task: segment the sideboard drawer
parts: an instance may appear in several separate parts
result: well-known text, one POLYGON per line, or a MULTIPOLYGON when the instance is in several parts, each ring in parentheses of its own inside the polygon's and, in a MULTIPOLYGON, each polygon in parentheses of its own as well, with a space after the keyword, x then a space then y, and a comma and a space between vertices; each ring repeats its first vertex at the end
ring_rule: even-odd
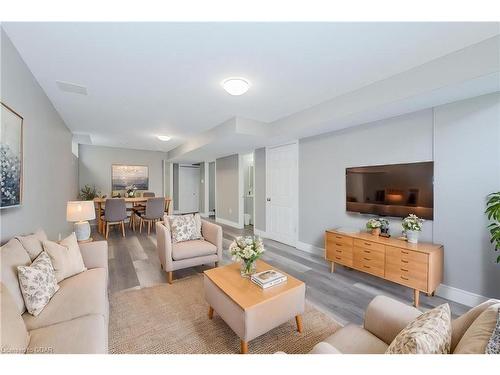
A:
POLYGON ((354 255, 353 260, 353 267, 360 270, 380 277, 384 277, 385 272, 384 270, 385 266, 384 253, 372 250, 370 254, 366 254, 365 251, 366 249, 354 247, 353 251, 354 255))
POLYGON ((428 255, 417 251, 408 250, 394 247, 390 246, 386 246, 386 254, 388 259, 392 259, 396 261, 401 261, 404 263, 412 262, 410 263, 419 263, 427 265, 428 263, 428 255))
POLYGON ((354 239, 354 246, 362 248, 376 251, 383 252, 385 251, 385 245, 370 241, 357 239, 354 239))
POLYGON ((353 244, 353 238, 349 237, 350 236, 342 235, 337 233, 327 232, 326 235, 327 242, 338 243, 340 243, 352 246, 353 244))
POLYGON ((348 245, 338 242, 328 242, 326 250, 326 258, 333 261, 337 260, 340 256, 344 261, 348 261, 352 266, 352 246, 348 245))
POLYGON ((385 272, 385 277, 390 280, 422 291, 427 291, 427 270, 422 271, 409 268, 402 267, 391 263, 386 263, 385 272))

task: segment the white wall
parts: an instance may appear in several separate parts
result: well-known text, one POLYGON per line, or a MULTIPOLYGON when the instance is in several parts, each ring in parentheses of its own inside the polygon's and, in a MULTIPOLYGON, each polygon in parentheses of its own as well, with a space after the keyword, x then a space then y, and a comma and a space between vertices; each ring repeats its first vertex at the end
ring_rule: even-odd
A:
MULTIPOLYGON (((336 226, 345 226, 363 230, 368 217, 364 215, 346 212, 345 171, 347 167, 383 164, 406 163, 432 160, 432 110, 423 110, 415 113, 377 122, 347 130, 299 140, 299 241, 318 247, 323 247, 324 230, 336 226)), ((432 224, 426 221, 422 236, 424 240, 432 240, 432 224)), ((397 235, 401 233, 400 219, 390 219, 392 234, 397 235)))
POLYGON ((149 167, 149 187, 148 191, 152 191, 158 196, 163 196, 163 160, 167 155, 162 152, 127 149, 87 145, 79 145, 79 184, 80 188, 86 184, 95 185, 98 190, 110 197, 112 187, 111 176, 112 164, 144 165, 149 167))
POLYGON ((1 101, 13 109, 24 118, 23 126, 24 158, 23 202, 21 207, 2 209, 1 214, 1 243, 5 242, 14 235, 30 233, 42 227, 51 239, 57 239, 59 233, 66 235, 70 233, 72 225, 66 221, 66 202, 77 198, 78 161, 72 152, 72 135, 7 36, 2 28, 1 33, 1 101))
MULTIPOLYGON (((445 245, 444 284, 485 296, 500 298, 500 264, 494 263, 498 253, 493 252, 487 229, 488 222, 484 213, 487 194, 500 190, 500 94, 492 94, 435 108, 435 207, 434 240, 445 245)), ((446 289, 443 291, 449 294, 454 291, 446 289)))
MULTIPOLYGON (((500 94, 490 94, 341 131, 299 140, 299 240, 304 247, 323 248, 323 230, 336 226, 346 226, 362 230, 369 216, 345 212, 345 167, 435 160, 434 201, 434 221, 426 221, 421 240, 444 244, 445 261, 443 286, 438 294, 463 302, 472 304, 479 300, 478 296, 500 297, 500 266, 494 263, 495 254, 488 240, 487 222, 484 213, 487 193, 500 190, 500 94)), ((391 219, 391 231, 395 236, 401 232, 400 219, 391 219)))

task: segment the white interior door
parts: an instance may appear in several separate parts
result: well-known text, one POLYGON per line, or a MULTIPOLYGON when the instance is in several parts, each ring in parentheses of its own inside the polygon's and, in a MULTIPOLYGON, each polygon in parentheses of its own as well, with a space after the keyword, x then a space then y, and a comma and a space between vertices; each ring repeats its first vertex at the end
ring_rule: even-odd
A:
POLYGON ((198 167, 184 166, 179 166, 179 213, 190 213, 199 211, 199 191, 200 187, 199 183, 200 179, 200 170, 198 167))
POLYGON ((277 241, 288 244, 292 246, 296 246, 297 238, 298 184, 298 147, 297 143, 280 146, 267 148, 266 151, 266 231, 268 236, 277 241))

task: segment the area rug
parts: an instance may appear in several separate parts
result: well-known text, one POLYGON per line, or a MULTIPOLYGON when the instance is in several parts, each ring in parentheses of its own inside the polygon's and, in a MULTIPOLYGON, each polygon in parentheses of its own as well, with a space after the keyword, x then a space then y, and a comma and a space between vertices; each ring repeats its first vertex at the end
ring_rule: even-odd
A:
MULTIPOLYGON (((196 275, 174 281, 173 285, 164 284, 147 288, 122 291, 114 294, 110 298, 109 353, 119 354, 223 354, 238 353, 240 348, 240 340, 227 324, 215 313, 212 321, 207 318, 208 306, 203 295, 203 275, 196 275)), ((335 332, 341 326, 336 321, 308 304, 303 317, 303 334, 296 332, 296 324, 294 319, 249 342, 249 353, 258 354, 274 353, 280 351, 291 354, 308 353, 316 344, 335 332)))

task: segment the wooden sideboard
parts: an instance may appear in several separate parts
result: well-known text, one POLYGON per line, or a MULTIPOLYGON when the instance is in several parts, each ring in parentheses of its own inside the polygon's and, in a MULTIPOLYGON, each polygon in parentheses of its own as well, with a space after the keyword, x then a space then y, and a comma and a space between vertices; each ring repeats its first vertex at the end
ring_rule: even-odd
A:
POLYGON ((367 233, 346 233, 334 230, 326 230, 325 235, 325 259, 331 262, 331 272, 334 272, 335 263, 363 272, 371 274, 414 289, 414 305, 418 307, 420 290, 432 296, 442 280, 443 270, 443 246, 430 243, 411 244, 405 241, 393 238, 378 237, 367 233))

